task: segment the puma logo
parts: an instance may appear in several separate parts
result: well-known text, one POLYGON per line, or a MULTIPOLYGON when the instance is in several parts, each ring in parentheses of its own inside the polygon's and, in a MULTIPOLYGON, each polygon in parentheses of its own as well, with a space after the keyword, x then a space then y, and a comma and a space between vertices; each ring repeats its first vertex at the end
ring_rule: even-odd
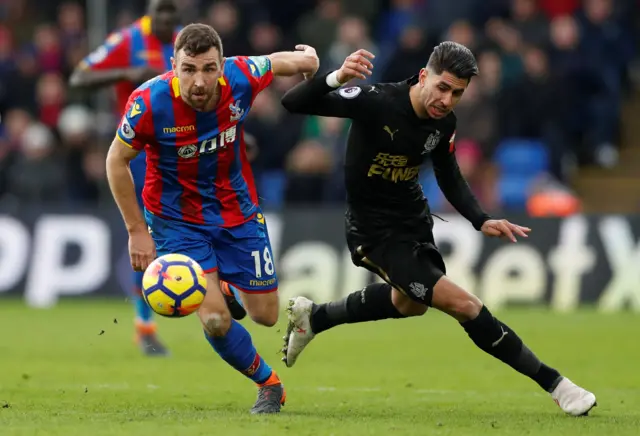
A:
POLYGON ((499 339, 492 343, 492 347, 495 347, 500 344, 500 343, 508 333, 509 332, 504 331, 504 330, 501 325, 500 328, 501 326, 502 335, 499 339))
POLYGON ((383 129, 384 129, 385 133, 386 131, 390 136, 392 141, 393 141, 395 132, 396 133, 397 131, 398 133, 398 129, 397 129, 393 131, 391 129, 388 125, 385 125, 383 129))

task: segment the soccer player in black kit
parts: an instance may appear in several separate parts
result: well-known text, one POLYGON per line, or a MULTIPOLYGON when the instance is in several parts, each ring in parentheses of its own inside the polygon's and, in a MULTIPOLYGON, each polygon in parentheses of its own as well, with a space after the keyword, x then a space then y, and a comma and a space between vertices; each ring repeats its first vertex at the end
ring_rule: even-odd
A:
MULTIPOLYGON (((364 79, 371 74, 373 55, 365 50, 359 50, 347 57, 341 68, 325 75, 309 78, 287 92, 282 99, 283 107, 294 113, 353 119, 347 142, 345 177, 347 195, 346 232, 353 263, 379 275, 386 282, 371 284, 339 301, 317 304, 304 297, 291 298, 287 309, 289 321, 283 352, 285 365, 293 367, 299 355, 316 335, 337 325, 424 315, 429 306, 441 310, 455 319, 479 348, 532 379, 551 396, 564 412, 577 416, 587 414, 596 404, 595 396, 540 361, 513 330, 495 318, 477 297, 461 288, 447 277, 444 261, 435 244, 432 232, 433 220, 418 180, 419 168, 426 159, 431 159, 438 184, 448 201, 478 230, 488 236, 505 237, 516 243, 515 235, 526 237, 530 229, 502 220, 493 219, 483 211, 460 172, 455 156, 456 117, 453 111, 473 76, 478 74, 477 63, 471 51, 462 45, 446 41, 434 48, 426 66, 415 76, 401 82, 347 87, 341 87, 354 78, 364 79)), ((314 51, 311 47, 298 45, 297 50, 314 51)))

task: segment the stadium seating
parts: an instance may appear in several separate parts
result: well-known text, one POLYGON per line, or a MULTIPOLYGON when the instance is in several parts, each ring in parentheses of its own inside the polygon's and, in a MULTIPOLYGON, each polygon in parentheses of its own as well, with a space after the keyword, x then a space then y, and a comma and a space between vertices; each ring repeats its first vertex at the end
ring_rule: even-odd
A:
POLYGON ((499 177, 497 186, 500 203, 505 210, 525 210, 529 194, 530 185, 536 178, 547 171, 549 167, 549 160, 548 151, 544 143, 538 140, 521 138, 506 138, 499 143, 494 156, 494 160, 499 170, 499 177))
POLYGON ((518 138, 509 138, 502 140, 498 145, 494 157, 494 159, 500 170, 501 174, 510 175, 517 175, 533 177, 547 171, 549 167, 549 160, 548 151, 545 144, 539 140, 518 138))

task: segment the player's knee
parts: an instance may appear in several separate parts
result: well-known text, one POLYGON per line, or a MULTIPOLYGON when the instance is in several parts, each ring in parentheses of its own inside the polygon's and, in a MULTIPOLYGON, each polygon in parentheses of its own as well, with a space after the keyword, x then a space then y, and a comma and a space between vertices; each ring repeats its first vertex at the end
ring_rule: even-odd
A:
POLYGON ((256 309, 255 305, 248 310, 249 315, 254 322, 258 324, 263 326, 270 327, 274 326, 278 322, 279 311, 278 300, 270 298, 261 305, 256 309))
POLYGON ((255 323, 268 327, 274 326, 278 322, 279 308, 279 300, 277 292, 270 292, 272 293, 254 294, 247 294, 245 297, 245 308, 249 316, 255 323))
POLYGON ((272 310, 270 311, 265 311, 258 313, 250 313, 250 318, 256 323, 268 327, 272 327, 277 323, 278 319, 278 314, 279 316, 278 310, 272 310))
POLYGON ((217 337, 226 335, 231 325, 231 317, 229 312, 224 310, 215 311, 203 310, 199 312, 199 316, 204 329, 209 336, 217 337))
POLYGON ((483 303, 474 295, 461 288, 446 277, 442 277, 436 284, 433 290, 432 305, 433 307, 446 313, 458 321, 462 322, 473 319, 480 313, 483 303))
POLYGON ((476 318, 482 309, 482 302, 478 298, 471 294, 469 294, 463 297, 453 300, 449 309, 450 313, 454 314, 455 318, 459 321, 463 322, 476 318))

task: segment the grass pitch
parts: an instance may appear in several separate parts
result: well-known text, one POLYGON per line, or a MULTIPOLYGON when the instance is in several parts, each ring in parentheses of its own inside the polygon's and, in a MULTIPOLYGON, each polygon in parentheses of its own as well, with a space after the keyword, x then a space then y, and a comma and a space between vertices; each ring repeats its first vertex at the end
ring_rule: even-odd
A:
POLYGON ((599 404, 586 419, 567 417, 534 383, 477 349, 455 322, 434 311, 422 318, 343 326, 322 334, 303 354, 294 368, 286 369, 279 359, 285 316, 277 328, 267 329, 245 321, 261 354, 278 371, 287 388, 288 402, 281 415, 256 417, 248 414, 257 394, 252 384, 221 361, 205 341, 195 317, 159 320, 160 332, 173 354, 168 358, 144 358, 132 343, 132 308, 124 302, 64 302, 52 310, 28 310, 21 301, 0 301, 0 435, 182 435, 496 435, 597 435, 616 436, 640 434, 639 315, 630 313, 604 315, 589 311, 563 315, 540 310, 509 310, 496 314, 516 331, 542 359, 597 394, 599 404))

